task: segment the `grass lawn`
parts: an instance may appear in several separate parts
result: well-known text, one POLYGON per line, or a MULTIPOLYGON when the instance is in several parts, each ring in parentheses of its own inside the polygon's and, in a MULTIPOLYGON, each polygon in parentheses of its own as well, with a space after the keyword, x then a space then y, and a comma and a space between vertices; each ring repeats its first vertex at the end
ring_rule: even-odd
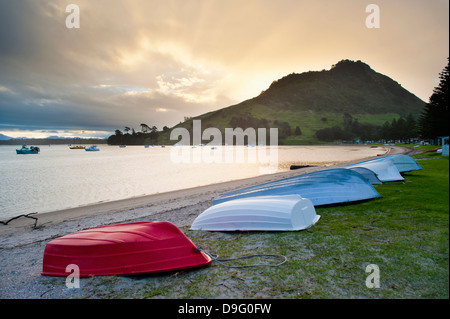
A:
MULTIPOLYGON (((107 277, 95 282, 93 290, 110 291, 105 297, 132 298, 354 298, 449 298, 449 160, 440 156, 426 155, 425 159, 418 161, 424 170, 405 173, 405 182, 394 182, 375 186, 382 198, 347 205, 324 207, 315 209, 322 218, 309 230, 294 232, 210 232, 181 229, 193 242, 212 254, 218 254, 222 257, 237 257, 252 254, 282 254, 289 260, 281 266, 231 269, 215 263, 207 267, 163 275, 138 277, 107 277), (370 263, 379 267, 380 288, 370 288, 366 287, 366 268, 370 263)), ((235 261, 253 264, 254 260, 235 261)))

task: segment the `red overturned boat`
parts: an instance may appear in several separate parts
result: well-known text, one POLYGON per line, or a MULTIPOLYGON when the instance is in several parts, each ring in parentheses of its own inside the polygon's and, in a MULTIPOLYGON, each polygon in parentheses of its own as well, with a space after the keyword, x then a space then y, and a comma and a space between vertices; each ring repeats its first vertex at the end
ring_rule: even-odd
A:
POLYGON ((74 264, 79 267, 80 277, 108 275, 134 275, 178 270, 209 265, 212 261, 210 257, 197 249, 193 242, 185 236, 183 232, 170 222, 142 222, 104 226, 90 229, 67 235, 53 240, 46 244, 44 254, 42 275, 67 277, 70 273, 65 271, 68 265, 74 264))

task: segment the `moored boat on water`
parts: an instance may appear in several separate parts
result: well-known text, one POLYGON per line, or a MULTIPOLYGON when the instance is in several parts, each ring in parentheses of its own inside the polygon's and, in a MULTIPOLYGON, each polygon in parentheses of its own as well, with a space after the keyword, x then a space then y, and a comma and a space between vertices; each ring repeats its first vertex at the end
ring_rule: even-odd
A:
POLYGON ((16 154, 38 154, 40 151, 39 147, 31 146, 29 148, 25 145, 23 145, 21 149, 16 149, 16 154))
POLYGON ((68 148, 73 149, 84 149, 87 147, 83 146, 71 146, 68 148))

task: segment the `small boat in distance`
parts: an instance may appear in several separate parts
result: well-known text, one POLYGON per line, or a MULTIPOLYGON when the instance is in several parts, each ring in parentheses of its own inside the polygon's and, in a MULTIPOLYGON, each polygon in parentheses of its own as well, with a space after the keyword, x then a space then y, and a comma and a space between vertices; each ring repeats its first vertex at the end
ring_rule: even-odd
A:
POLYGON ((235 199, 262 196, 288 195, 297 194, 304 198, 308 199, 316 206, 345 203, 364 200, 381 197, 368 180, 359 173, 350 169, 340 168, 333 168, 300 175, 232 191, 225 193, 214 199, 213 205, 215 205, 235 199))
POLYGON ((71 146, 68 148, 73 149, 84 149, 87 147, 83 146, 71 146))
POLYGON ((100 150, 97 146, 93 145, 91 146, 86 148, 85 151, 98 151, 100 150))
POLYGON ((55 239, 47 243, 44 251, 42 275, 49 276, 67 277, 66 267, 71 264, 76 264, 79 268, 80 277, 116 275, 133 275, 173 271, 210 265, 212 260, 209 256, 197 249, 197 247, 183 232, 170 222, 160 221, 162 222, 140 222, 110 225, 93 228, 66 235, 55 239))
POLYGON ((24 144, 20 150, 16 149, 16 154, 38 154, 40 150, 39 147, 31 146, 29 148, 25 145, 24 144))

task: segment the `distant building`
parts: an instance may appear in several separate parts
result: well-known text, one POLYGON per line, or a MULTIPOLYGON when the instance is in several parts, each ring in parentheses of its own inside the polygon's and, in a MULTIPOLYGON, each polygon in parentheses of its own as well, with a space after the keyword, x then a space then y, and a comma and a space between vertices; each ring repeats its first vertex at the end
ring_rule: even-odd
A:
POLYGON ((442 156, 449 156, 449 136, 447 136, 441 137, 443 136, 439 137, 439 138, 441 142, 442 148, 442 156))

